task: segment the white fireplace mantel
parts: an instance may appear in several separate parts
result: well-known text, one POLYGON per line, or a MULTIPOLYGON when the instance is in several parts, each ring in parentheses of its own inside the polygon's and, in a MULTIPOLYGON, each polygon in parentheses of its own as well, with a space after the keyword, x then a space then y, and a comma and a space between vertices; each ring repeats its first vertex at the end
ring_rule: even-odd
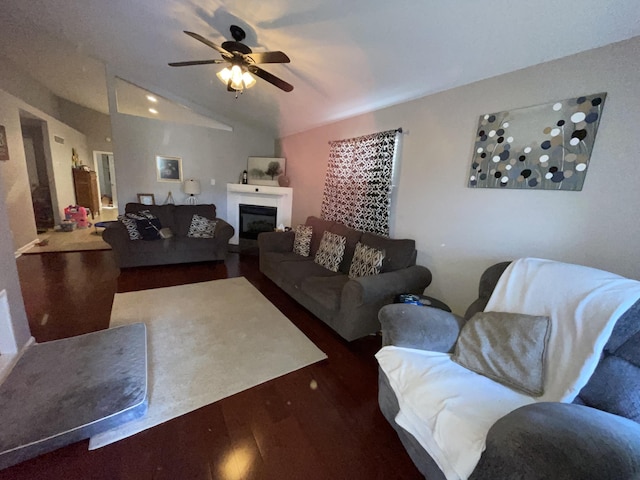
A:
POLYGON ((293 189, 289 187, 281 187, 257 185, 239 184, 227 184, 227 216, 226 221, 234 227, 235 232, 229 243, 233 245, 239 245, 239 204, 266 206, 277 208, 276 219, 276 225, 291 226, 292 206, 293 189))

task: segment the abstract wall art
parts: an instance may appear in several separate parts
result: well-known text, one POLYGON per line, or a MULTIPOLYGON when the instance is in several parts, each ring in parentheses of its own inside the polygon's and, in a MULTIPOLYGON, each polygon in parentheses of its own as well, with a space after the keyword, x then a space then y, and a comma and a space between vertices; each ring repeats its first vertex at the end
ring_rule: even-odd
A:
POLYGON ((605 101, 606 92, 546 104, 483 115, 479 118, 468 183, 470 188, 498 188, 539 190, 544 189, 580 191, 583 186, 605 101))

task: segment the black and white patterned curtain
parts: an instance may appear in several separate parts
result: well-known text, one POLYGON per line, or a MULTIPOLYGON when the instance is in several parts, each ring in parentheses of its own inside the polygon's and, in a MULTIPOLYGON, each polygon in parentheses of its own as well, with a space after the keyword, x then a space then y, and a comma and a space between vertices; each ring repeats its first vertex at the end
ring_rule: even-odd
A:
POLYGON ((391 200, 393 165, 398 135, 402 131, 398 129, 350 139, 330 142, 330 152, 320 216, 325 220, 337 221, 352 228, 385 236, 389 236, 389 215, 391 200))

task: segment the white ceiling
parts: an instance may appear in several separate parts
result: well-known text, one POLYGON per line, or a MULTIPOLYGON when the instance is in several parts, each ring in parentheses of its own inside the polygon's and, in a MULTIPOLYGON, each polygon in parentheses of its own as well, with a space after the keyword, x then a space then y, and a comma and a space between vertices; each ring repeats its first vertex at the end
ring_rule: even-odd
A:
POLYGON ((245 122, 282 136, 347 117, 640 35, 640 8, 637 0, 484 0, 304 0, 226 0, 3 0, 0 16, 0 55, 22 68, 61 97, 103 112, 108 112, 103 61, 115 75, 172 100, 179 100, 226 124, 245 122), (261 80, 237 99, 215 78, 216 65, 173 68, 166 65, 172 61, 219 58, 216 52, 181 32, 190 29, 218 44, 231 38, 228 29, 231 24, 241 25, 248 34, 244 42, 255 51, 282 50, 292 59, 289 65, 264 65, 264 69, 294 85, 294 91, 288 94, 261 80))

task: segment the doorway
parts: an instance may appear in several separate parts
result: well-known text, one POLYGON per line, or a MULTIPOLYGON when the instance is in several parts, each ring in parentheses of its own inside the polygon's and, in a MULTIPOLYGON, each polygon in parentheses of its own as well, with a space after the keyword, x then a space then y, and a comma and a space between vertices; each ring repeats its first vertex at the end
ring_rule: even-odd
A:
POLYGON ((43 129, 46 123, 42 120, 21 115, 20 120, 29 181, 36 226, 38 233, 42 233, 55 226, 55 222, 53 204, 50 186, 50 181, 45 154, 43 129))
POLYGON ((116 212, 118 207, 115 170, 113 152, 93 151, 94 161, 94 169, 97 173, 101 209, 114 209, 116 212))

